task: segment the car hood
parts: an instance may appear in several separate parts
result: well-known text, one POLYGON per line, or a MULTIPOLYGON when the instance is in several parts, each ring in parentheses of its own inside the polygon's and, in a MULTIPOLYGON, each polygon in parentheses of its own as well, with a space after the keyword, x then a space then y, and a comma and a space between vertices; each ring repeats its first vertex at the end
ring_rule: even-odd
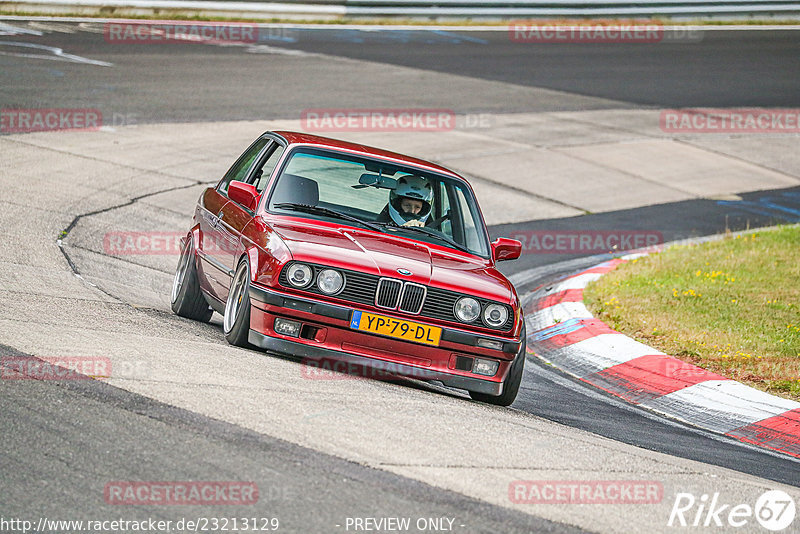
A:
POLYGON ((332 227, 293 223, 289 224, 273 223, 273 230, 283 239, 295 260, 364 272, 380 276, 402 279, 495 300, 510 302, 514 293, 510 282, 486 261, 458 251, 442 252, 421 242, 349 227, 332 227), (398 269, 410 271, 412 275, 400 275, 398 269))

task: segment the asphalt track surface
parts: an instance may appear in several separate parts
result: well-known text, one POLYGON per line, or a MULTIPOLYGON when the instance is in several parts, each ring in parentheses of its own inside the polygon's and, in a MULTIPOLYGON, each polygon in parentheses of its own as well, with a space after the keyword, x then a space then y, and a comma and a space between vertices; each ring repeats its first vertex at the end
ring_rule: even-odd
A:
MULTIPOLYGON (((263 511, 302 521, 292 526, 313 531, 332 530, 330 519, 346 508, 351 516, 385 513, 456 516, 474 532, 570 531, 574 529, 481 503, 401 477, 380 472, 189 413, 103 384, 59 384, 25 381, 2 389, 3 409, 0 418, 4 443, 2 515, 20 516, 80 509, 85 517, 105 508, 81 498, 81 492, 114 471, 139 480, 170 480, 214 478, 269 480, 262 488, 275 488, 263 511)), ((567 90, 572 94, 528 100, 494 100, 490 94, 467 94, 458 100, 458 112, 500 112, 586 109, 627 106, 799 106, 800 38, 787 32, 709 32, 700 43, 617 46, 548 45, 544 48, 508 42, 506 35, 448 32, 434 37, 419 31, 402 36, 333 31, 292 34, 293 43, 270 38, 267 46, 364 59, 528 86, 567 90)), ((368 79, 355 72, 297 71, 291 55, 264 51, 271 60, 265 67, 264 56, 224 48, 187 45, 109 46, 97 32, 48 33, 47 44, 77 55, 116 63, 115 69, 54 61, 33 62, 13 56, 0 56, 3 78, 0 99, 3 108, 88 106, 147 122, 156 122, 298 117, 300 110, 311 107, 419 105, 421 79, 368 79)), ((658 418, 605 396, 529 359, 521 393, 513 408, 640 447, 710 463, 792 485, 800 485, 798 463, 658 418)), ((600 229, 604 228, 663 229, 667 240, 779 222, 798 222, 793 213, 752 208, 766 198, 797 190, 743 194, 750 206, 734 205, 709 200, 660 205, 625 211, 491 228, 496 235, 538 228, 600 229)), ((552 255, 529 255, 503 268, 508 274, 569 258, 552 255)), ((450 88, 441 86, 436 93, 424 93, 425 106, 447 106, 450 88)), ((189 510, 155 510, 150 516, 176 517, 196 512, 189 510)), ((564 272, 544 269, 541 281, 564 272)), ((14 36, 14 42, 35 42, 35 37, 14 36)), ((211 327, 202 329, 203 335, 222 337, 211 327)), ((5 347, 3 354, 18 355, 12 347, 5 347)))
POLYGON ((18 43, 42 43, 78 56, 114 63, 113 69, 73 63, 68 69, 63 61, 22 62, 0 55, 3 77, 0 100, 5 107, 94 107, 123 121, 130 116, 140 123, 295 118, 306 108, 433 107, 453 109, 457 113, 497 113, 637 107, 695 107, 800 106, 800 39, 795 31, 705 31, 700 42, 640 44, 537 44, 511 42, 506 32, 312 30, 277 28, 261 33, 258 45, 242 55, 239 42, 227 47, 152 43, 138 45, 105 42, 102 23, 67 26, 72 33, 45 30, 54 26, 42 24, 46 39, 31 35, 0 36, 0 54, 36 54, 53 59, 53 50, 21 48, 18 43), (483 92, 472 86, 461 89, 457 81, 447 87, 430 85, 425 70, 485 81, 498 81, 542 91, 502 94, 483 92), (366 60, 376 63, 415 67, 404 76, 363 69, 364 65, 331 65, 320 55, 317 66, 290 54, 303 52, 366 60), (550 90, 567 91, 554 95, 550 90))
MULTIPOLYGON (((0 424, 4 432, 3 503, 0 508, 3 517, 66 519, 114 519, 141 520, 145 515, 157 520, 240 517, 227 506, 204 506, 201 513, 193 506, 145 506, 146 513, 139 506, 117 507, 111 516, 109 507, 85 499, 109 482, 109 473, 126 474, 125 480, 254 480, 259 488, 258 513, 259 518, 279 519, 280 532, 331 532, 344 529, 346 517, 378 517, 389 511, 400 516, 457 518, 454 529, 483 533, 510 532, 577 532, 581 530, 510 511, 401 477, 307 449, 158 402, 97 381, 26 381, 3 389, 3 407, 0 424)), ((9 347, 0 347, 4 356, 26 357, 9 347)))
MULTIPOLYGON (((342 30, 320 31, 298 30, 296 36, 297 42, 285 46, 303 50, 425 69, 528 86, 559 90, 577 94, 620 101, 636 106, 681 107, 698 107, 797 106, 800 96, 796 84, 800 71, 800 41, 794 31, 755 31, 743 32, 706 30, 694 35, 675 34, 671 40, 665 32, 663 42, 620 45, 613 43, 536 43, 510 39, 508 31, 445 33, 423 36, 407 32, 388 38, 383 34, 342 30)), ((492 95, 484 95, 489 102, 492 95)))

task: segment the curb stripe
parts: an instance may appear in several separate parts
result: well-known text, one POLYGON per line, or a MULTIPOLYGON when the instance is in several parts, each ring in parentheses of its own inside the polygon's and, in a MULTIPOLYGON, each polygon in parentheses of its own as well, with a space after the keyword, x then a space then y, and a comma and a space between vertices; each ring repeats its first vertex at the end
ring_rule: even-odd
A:
POLYGON ((528 319, 534 325, 538 325, 538 329, 557 325, 571 319, 593 319, 592 315, 582 302, 567 302, 546 308, 534 312, 528 319))
POLYGON ((707 380, 725 380, 726 378, 668 355, 660 354, 650 354, 606 369, 586 378, 587 381, 600 387, 633 403, 637 404, 663 396, 707 380))
POLYGON ((754 423, 727 433, 727 435, 748 443, 761 446, 791 455, 800 457, 800 408, 798 408, 777 416, 754 423))
POLYGON ((642 356, 659 353, 653 349, 621 334, 615 332, 587 338, 574 344, 549 351, 545 354, 546 358, 568 372, 582 379, 611 367, 621 364, 642 356))
POLYGON ((589 282, 599 279, 605 273, 593 272, 585 272, 565 279, 552 287, 551 291, 556 292, 567 291, 565 290, 576 289, 583 290, 589 282))
POLYGON ((607 334, 618 333, 596 318, 590 319, 570 319, 562 323, 558 323, 534 333, 533 340, 540 343, 547 348, 558 348, 568 346, 602 334, 607 334), (561 325, 569 325, 568 329, 561 325))
POLYGON ((609 260, 587 269, 567 278, 574 278, 579 277, 586 274, 606 274, 615 269, 619 265, 628 261, 627 259, 619 258, 614 258, 616 259, 609 260))
POLYGON ((583 302, 583 288, 577 288, 575 289, 568 289, 550 294, 540 300, 537 306, 540 309, 545 309, 564 302, 583 302))
POLYGON ((741 441, 800 458, 800 403, 771 395, 665 354, 615 331, 591 314, 583 304, 583 289, 590 283, 628 260, 645 254, 634 253, 620 259, 611 260, 562 279, 549 286, 545 284, 533 291, 525 308, 530 342, 536 355, 585 382, 632 403, 701 428, 713 431, 741 441))
POLYGON ((574 318, 563 322, 564 323, 558 323, 534 332, 528 337, 535 341, 541 341, 568 334, 577 330, 583 328, 583 320, 579 320, 574 318))
POLYGON ((732 380, 706 381, 649 401, 642 404, 658 411, 676 416, 693 424, 725 434, 737 429, 784 413, 797 407, 797 403, 770 395, 754 389, 732 380))

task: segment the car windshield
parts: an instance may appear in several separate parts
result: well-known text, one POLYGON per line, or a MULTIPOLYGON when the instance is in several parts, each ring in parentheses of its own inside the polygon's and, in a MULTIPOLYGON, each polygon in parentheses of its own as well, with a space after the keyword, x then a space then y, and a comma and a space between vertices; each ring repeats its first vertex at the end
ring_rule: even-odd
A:
POLYGON ((471 190, 463 181, 416 168, 324 149, 302 147, 294 150, 289 154, 272 190, 268 208, 271 212, 284 213, 302 212, 304 216, 326 220, 346 220, 358 226, 358 220, 366 222, 363 226, 374 228, 376 224, 386 232, 465 251, 488 258, 488 237, 471 190))

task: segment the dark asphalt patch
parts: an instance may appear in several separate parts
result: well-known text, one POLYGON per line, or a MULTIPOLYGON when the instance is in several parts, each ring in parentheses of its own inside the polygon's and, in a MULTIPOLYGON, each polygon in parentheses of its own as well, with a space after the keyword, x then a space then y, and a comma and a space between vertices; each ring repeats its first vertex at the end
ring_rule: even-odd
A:
MULTIPOLYGON (((141 520, 149 517, 165 520, 205 517, 279 517, 281 532, 333 532, 349 517, 455 517, 456 532, 493 534, 499 532, 583 532, 579 529, 548 521, 441 490, 407 478, 347 461, 150 399, 96 380, 3 380, 0 386, 0 427, 3 433, 4 451, 0 472, 4 482, 2 515, 35 520, 40 516, 76 520, 120 519, 141 520), (104 487, 113 481, 246 481, 258 484, 260 498, 254 506, 155 506, 151 505, 131 506, 109 505, 104 502, 104 487)), ((0 357, 33 357, 0 344, 0 357)))

